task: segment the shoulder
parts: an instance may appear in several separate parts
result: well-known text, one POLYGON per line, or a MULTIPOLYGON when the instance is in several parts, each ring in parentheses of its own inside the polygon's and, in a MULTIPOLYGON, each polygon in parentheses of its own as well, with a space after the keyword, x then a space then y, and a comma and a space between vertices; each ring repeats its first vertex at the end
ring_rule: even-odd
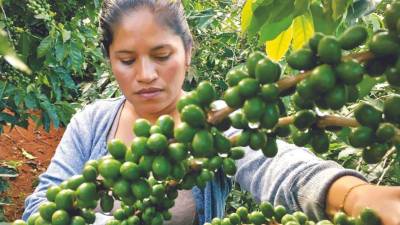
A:
POLYGON ((119 96, 121 97, 102 99, 98 99, 91 103, 84 106, 76 113, 74 117, 80 117, 78 118, 84 117, 89 118, 93 120, 104 118, 108 118, 114 115, 125 99, 124 96, 119 96))

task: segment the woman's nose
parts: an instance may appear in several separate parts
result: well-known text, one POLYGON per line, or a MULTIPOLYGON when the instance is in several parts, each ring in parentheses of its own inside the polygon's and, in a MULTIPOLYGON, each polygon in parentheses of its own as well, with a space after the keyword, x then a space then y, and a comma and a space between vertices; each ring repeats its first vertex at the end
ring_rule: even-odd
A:
POLYGON ((137 65, 137 70, 136 78, 139 83, 150 83, 154 81, 158 77, 155 66, 151 61, 150 59, 146 58, 142 58, 137 65))

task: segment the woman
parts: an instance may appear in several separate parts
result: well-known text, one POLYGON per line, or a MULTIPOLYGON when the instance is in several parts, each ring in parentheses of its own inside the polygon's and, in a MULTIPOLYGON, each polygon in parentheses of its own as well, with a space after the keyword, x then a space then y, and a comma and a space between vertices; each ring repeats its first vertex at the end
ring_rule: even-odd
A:
MULTIPOLYGON (((192 39, 180 2, 166 0, 105 0, 101 14, 102 44, 111 65, 112 70, 123 94, 122 98, 99 100, 86 107, 74 116, 69 124, 47 171, 40 176, 40 182, 34 193, 27 198, 23 218, 27 219, 29 215, 36 211, 41 202, 45 201, 45 190, 51 185, 58 184, 72 176, 81 173, 84 163, 92 159, 97 159, 107 154, 106 141, 117 137, 127 144, 133 139, 132 125, 137 118, 144 118, 154 123, 160 115, 169 114, 179 123, 179 116, 175 105, 184 92, 181 87, 191 59, 192 39)), ((386 225, 400 224, 400 189, 396 187, 381 187, 368 184, 362 176, 354 171, 344 169, 335 163, 321 160, 308 151, 279 141, 279 154, 271 159, 266 159, 261 152, 248 151, 243 159, 237 162, 238 170, 233 179, 254 195, 256 199, 284 205, 292 211, 301 209, 314 219, 320 219, 331 216, 343 206, 348 214, 357 215, 364 206, 372 207, 379 213, 386 225)), ((226 197, 230 187, 230 179, 217 175, 214 181, 208 183, 205 189, 194 188, 190 191, 181 191, 172 210, 173 217, 169 224, 202 224, 216 217, 223 216, 226 197)), ((105 219, 99 214, 95 223, 104 223, 105 219)))

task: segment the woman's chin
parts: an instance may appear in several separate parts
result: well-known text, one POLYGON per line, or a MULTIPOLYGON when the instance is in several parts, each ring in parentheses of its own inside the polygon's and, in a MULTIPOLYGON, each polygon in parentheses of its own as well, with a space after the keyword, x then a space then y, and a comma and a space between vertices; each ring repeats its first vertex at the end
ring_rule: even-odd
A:
POLYGON ((164 114, 168 113, 167 111, 170 111, 168 101, 164 100, 161 98, 156 100, 150 101, 135 101, 134 107, 136 112, 140 113, 141 114, 151 114, 160 113, 164 114), (164 112, 165 110, 165 113, 162 112, 164 112))

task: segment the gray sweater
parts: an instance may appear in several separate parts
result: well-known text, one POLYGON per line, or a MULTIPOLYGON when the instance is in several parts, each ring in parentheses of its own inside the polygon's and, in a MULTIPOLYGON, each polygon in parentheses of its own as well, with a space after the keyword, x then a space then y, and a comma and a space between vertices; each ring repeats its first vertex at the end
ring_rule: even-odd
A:
MULTIPOLYGON (((340 177, 347 175, 352 175, 364 179, 360 174, 352 170, 345 169, 333 161, 327 161, 320 159, 307 149, 295 146, 278 140, 279 152, 274 158, 265 158, 261 151, 254 151, 248 148, 244 158, 237 161, 237 172, 233 179, 228 178, 221 172, 217 173, 214 180, 208 183, 203 190, 195 186, 192 190, 196 205, 196 211, 201 225, 215 217, 224 217, 225 200, 231 188, 232 180, 238 182, 243 189, 250 191, 257 201, 268 201, 286 206, 290 212, 297 210, 303 211, 313 219, 321 219, 325 217, 325 200, 328 189, 333 182, 340 177)), ((107 154, 106 143, 107 135, 120 106, 124 102, 124 97, 111 99, 99 100, 87 106, 81 111, 75 114, 67 128, 62 139, 59 144, 48 168, 39 178, 39 184, 33 194, 28 197, 25 202, 25 210, 23 217, 24 221, 33 213, 37 211, 39 204, 46 200, 45 193, 48 187, 55 184, 59 184, 73 175, 80 174, 86 161, 99 158, 107 154)), ((238 131, 233 129, 226 132, 229 137, 238 131)))

